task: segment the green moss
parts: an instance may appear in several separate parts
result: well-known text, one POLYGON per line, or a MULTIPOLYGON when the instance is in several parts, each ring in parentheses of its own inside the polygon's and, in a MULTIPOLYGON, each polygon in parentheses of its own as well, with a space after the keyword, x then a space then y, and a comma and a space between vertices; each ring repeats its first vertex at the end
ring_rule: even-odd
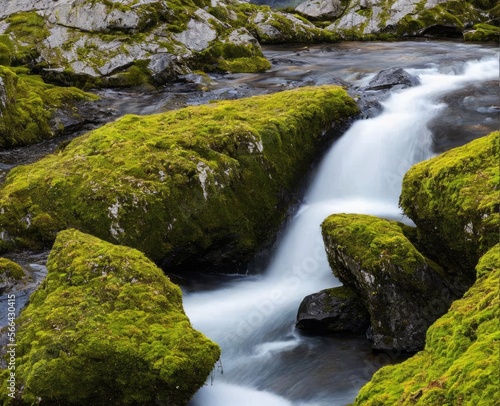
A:
POLYGON ((498 41, 500 37, 500 27, 499 27, 484 23, 480 24, 475 24, 472 30, 464 33, 464 39, 467 41, 475 41, 479 42, 490 41, 498 41))
POLYGON ((434 7, 429 9, 422 7, 417 8, 416 14, 409 14, 399 21, 396 27, 397 34, 401 36, 406 35, 415 35, 432 26, 438 26, 453 27, 457 29, 457 32, 463 28, 465 23, 472 21, 481 21, 481 15, 469 2, 453 0, 438 4, 434 7))
POLYGON ((186 261, 230 262, 234 270, 236 257, 244 261, 281 223, 297 183, 328 140, 324 134, 334 126, 339 128, 358 112, 356 104, 343 89, 335 86, 324 86, 298 89, 275 94, 188 108, 150 116, 127 116, 74 140, 62 151, 29 166, 13 168, 0 192, 0 206, 4 213, 0 220, 0 231, 6 231, 19 245, 44 246, 43 240, 50 240, 53 235, 21 220, 27 216, 34 218, 46 212, 52 220, 50 230, 75 227, 109 241, 116 241, 139 249, 156 260, 166 257, 175 264, 186 261))
POLYGON ((442 268, 422 255, 407 237, 409 227, 397 222, 382 219, 372 216, 356 214, 333 214, 322 223, 322 232, 328 259, 334 274, 344 285, 355 290, 370 314, 372 347, 378 349, 412 351, 420 350, 424 347, 426 330, 434 321, 444 313, 453 299, 457 297, 448 287, 450 285, 442 268))
POLYGON ((71 106, 80 101, 91 100, 96 100, 97 96, 87 93, 75 88, 60 87, 45 83, 39 76, 26 74, 26 69, 20 68, 9 68, 0 66, 0 75, 6 95, 6 104, 0 108, 0 148, 5 148, 33 143, 55 136, 56 132, 49 124, 56 110, 66 106, 71 106))
MULTIPOLYGON (((152 263, 139 252, 131 248, 113 245, 74 230, 68 230, 59 234, 48 261, 48 275, 42 284, 32 295, 28 306, 16 321, 16 400, 9 399, 6 385, 2 385, 0 396, 4 405, 33 405, 41 398, 44 404, 87 405, 130 405, 147 404, 176 405, 185 404, 204 382, 221 352, 217 345, 192 328, 182 308, 181 291, 152 263)), ((4 369, 0 373, 2 381, 6 381, 9 371, 4 369)))
POLYGON ((271 65, 267 59, 263 56, 261 48, 258 44, 236 44, 229 42, 221 42, 217 41, 208 48, 198 54, 195 58, 196 61, 192 65, 198 69, 211 72, 218 71, 227 72, 242 73, 261 72, 270 69, 271 65))
POLYGON ((451 270, 470 273, 480 256, 498 242, 500 194, 498 187, 500 180, 498 163, 500 132, 495 132, 489 135, 473 141, 461 147, 453 149, 437 157, 413 166, 404 177, 400 204, 404 211, 417 225, 419 243, 424 250, 451 270))
POLYGON ((14 262, 6 258, 0 258, 0 280, 3 280, 4 278, 8 278, 16 280, 21 280, 25 275, 23 270, 21 266, 14 262))
POLYGON ((355 405, 371 406, 380 405, 411 405, 432 406, 436 405, 493 406, 498 403, 499 369, 500 334, 499 301, 498 288, 500 281, 500 245, 496 245, 483 256, 476 268, 477 280, 463 298, 454 302, 448 313, 436 321, 428 330, 425 349, 410 359, 398 365, 384 367, 375 374, 370 382, 362 388, 356 399, 355 405))
MULTIPOLYGON (((425 266, 428 260, 420 253, 405 235, 402 230, 408 227, 400 223, 366 215, 344 214, 335 214, 327 218, 322 224, 322 231, 327 247, 336 246, 357 263, 361 268, 374 272, 381 270, 385 272, 390 272, 392 266, 396 266, 403 272, 389 275, 394 281, 407 282, 417 268, 425 266)), ((332 263, 334 273, 338 266, 332 263)))
POLYGON ((34 11, 30 12, 21 12, 11 15, 4 20, 9 25, 5 33, 14 38, 14 42, 15 52, 13 56, 15 64, 30 64, 38 56, 37 45, 50 35, 43 17, 34 11))

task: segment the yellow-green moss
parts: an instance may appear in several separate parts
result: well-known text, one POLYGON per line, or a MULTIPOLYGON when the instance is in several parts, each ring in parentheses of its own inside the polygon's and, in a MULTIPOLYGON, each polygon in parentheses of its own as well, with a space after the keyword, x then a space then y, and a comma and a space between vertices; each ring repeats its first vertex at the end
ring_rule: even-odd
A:
POLYGON ((472 21, 481 21, 481 14, 470 2, 453 0, 438 4, 432 8, 421 8, 414 14, 409 14, 397 23, 396 28, 397 35, 415 35, 432 26, 439 26, 452 27, 456 28, 457 36, 463 28, 465 23, 472 21))
POLYGON ((63 150, 32 165, 14 168, 0 190, 0 230, 5 232, 4 244, 13 244, 32 248, 46 246, 56 230, 75 227, 109 241, 116 241, 139 249, 155 260, 167 257, 175 264, 184 262, 231 263, 233 268, 246 259, 281 224, 298 181, 331 137, 324 134, 333 128, 340 130, 345 123, 358 112, 356 104, 341 87, 334 86, 304 88, 274 94, 187 108, 150 116, 127 116, 74 140, 63 150), (35 225, 33 220, 44 215, 43 229, 35 225))
POLYGON ((34 59, 38 56, 37 45, 50 35, 49 34, 44 18, 35 11, 29 12, 20 12, 8 17, 5 21, 8 25, 6 33, 15 39, 13 43, 15 51, 13 58, 16 64, 32 64, 34 59))
POLYGON ((484 23, 475 24, 472 30, 464 33, 464 39, 467 41, 498 41, 500 38, 500 27, 499 27, 484 23))
POLYGON ((451 270, 471 272, 481 255, 498 242, 498 232, 500 225, 500 192, 498 187, 500 180, 498 160, 499 152, 500 132, 495 132, 489 135, 473 141, 461 147, 453 149, 437 157, 413 166, 404 177, 400 205, 417 226, 419 242, 423 250, 451 270))
MULTIPOLYGON (((401 223, 378 218, 373 216, 356 214, 335 214, 328 217, 322 224, 322 232, 327 246, 336 245, 351 258, 362 268, 374 272, 381 270, 388 273, 393 265, 404 272, 392 274, 389 276, 396 281, 403 282, 408 282, 416 268, 423 267, 429 262, 415 247, 405 234, 411 228, 401 223)), ((332 263, 332 268, 335 272, 336 266, 332 263)), ((432 264, 434 266, 439 270, 438 265, 432 264)))
MULTIPOLYGON (((8 397, 7 385, 1 385, 0 394, 3 405, 34 405, 41 399, 42 404, 75 405, 137 405, 141 404, 184 405, 204 382, 221 352, 217 345, 192 328, 182 308, 181 291, 152 263, 136 250, 126 247, 113 245, 74 230, 67 230, 59 234, 48 261, 48 274, 44 282, 32 295, 28 306, 16 321, 16 401, 8 397)), ((9 371, 0 371, 1 381, 6 382, 9 371)))
POLYGON ((26 68, 8 68, 0 65, 0 75, 5 93, 5 105, 0 104, 0 148, 4 148, 29 144, 53 137, 56 133, 49 123, 56 110, 65 106, 71 106, 80 101, 91 100, 96 100, 97 96, 82 91, 76 88, 55 86, 44 82, 39 76, 26 74, 26 68))
POLYGON ((384 367, 375 374, 370 382, 362 388, 354 403, 361 406, 396 405, 434 406, 438 405, 487 406, 494 406, 498 404, 498 396, 500 361, 500 304, 498 291, 500 282, 500 245, 496 245, 482 257, 476 268, 477 280, 463 298, 454 302, 448 313, 436 321, 428 330, 426 346, 424 350, 402 364, 384 367))
POLYGON ((25 274, 21 266, 14 262, 6 258, 0 257, 0 281, 6 278, 17 280, 21 280, 25 275, 25 274))

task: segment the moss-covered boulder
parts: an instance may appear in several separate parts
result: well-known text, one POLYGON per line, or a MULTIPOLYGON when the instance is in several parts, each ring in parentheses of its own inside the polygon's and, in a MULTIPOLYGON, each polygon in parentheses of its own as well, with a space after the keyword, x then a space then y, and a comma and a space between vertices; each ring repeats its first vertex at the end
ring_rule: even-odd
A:
POLYGON ((494 0, 452 0, 448 1, 444 0, 353 0, 346 2, 345 12, 340 17, 325 29, 338 32, 345 39, 381 39, 393 37, 420 36, 451 37, 463 37, 464 30, 472 23, 479 23, 489 21, 496 3, 494 0))
POLYGON ((360 297, 354 290, 344 286, 324 290, 307 296, 306 296, 301 303, 298 310, 296 327, 300 329, 317 331, 322 332, 341 332, 348 331, 357 333, 366 331, 370 323, 370 316, 365 307, 360 297))
POLYGON ((15 262, 9 259, 0 257, 0 295, 2 295, 9 292, 14 285, 18 284, 27 278, 26 274, 21 266, 15 262))
POLYGON ((433 406, 437 405, 492 406, 498 405, 498 393, 500 361, 499 357, 500 345, 500 303, 498 291, 500 283, 500 245, 496 245, 483 256, 476 267, 477 279, 475 283, 461 299, 454 302, 448 313, 436 321, 428 330, 425 349, 400 365, 387 366, 379 370, 373 377, 371 381, 362 388, 354 404, 362 406, 389 405, 402 405, 433 406))
POLYGON ((348 287, 356 291, 361 298, 370 315, 371 326, 369 336, 375 349, 382 349, 414 351, 424 347, 426 329, 440 316, 445 313, 452 299, 450 291, 444 280, 443 270, 437 265, 423 256, 415 247, 404 233, 410 233, 409 226, 367 215, 347 214, 337 214, 329 217, 322 223, 322 231, 329 262, 335 276, 348 287))
MULTIPOLYGON (((49 258, 47 278, 31 297, 29 304, 16 321, 17 328, 15 354, 16 361, 15 378, 16 382, 15 399, 9 397, 8 385, 2 385, 0 392, 3 405, 17 404, 78 405, 138 405, 151 404, 169 406, 184 405, 205 381, 220 353, 217 345, 192 328, 183 310, 181 292, 155 265, 134 249, 113 245, 74 230, 67 230, 59 234, 49 258)), ((10 370, 6 369, 0 373, 2 382, 7 382, 10 370)))
POLYGON ((487 136, 475 140, 461 147, 456 148, 436 157, 413 166, 404 177, 400 204, 406 214, 414 221, 417 226, 419 244, 426 253, 459 277, 474 279, 474 268, 479 258, 494 245, 498 242, 498 232, 500 225, 500 191, 498 187, 500 180, 498 160, 500 149, 500 132, 495 132, 487 136))
POLYGON ((107 240, 138 248, 154 260, 166 259, 165 265, 210 266, 233 271, 250 257, 260 245, 273 235, 283 220, 298 184, 320 152, 358 111, 356 104, 343 89, 336 86, 324 86, 298 89, 274 94, 187 108, 150 116, 126 116, 74 140, 66 148, 31 165, 14 168, 0 190, 0 248, 24 247, 39 248, 51 246, 58 230, 73 227, 107 240))
POLYGON ((83 121, 80 109, 88 102, 98 100, 96 96, 73 87, 60 87, 45 83, 38 75, 27 75, 27 69, 0 66, 0 149, 16 146, 29 144, 53 137, 64 132, 67 127, 83 121))
POLYGON ((141 0, 42 0, 38 1, 16 1, 0 10, 0 58, 14 63, 34 67, 50 80, 81 86, 130 86, 149 83, 161 84, 196 69, 227 72, 257 72, 270 68, 270 63, 264 58, 258 39, 277 42, 292 41, 296 42, 335 40, 336 36, 290 14, 272 11, 269 7, 253 5, 237 0, 174 0, 151 1, 141 0))
POLYGON ((474 41, 478 42, 487 41, 494 41, 498 42, 500 38, 500 27, 489 24, 484 23, 480 23, 474 25, 471 30, 466 31, 464 34, 464 39, 467 41, 474 41))

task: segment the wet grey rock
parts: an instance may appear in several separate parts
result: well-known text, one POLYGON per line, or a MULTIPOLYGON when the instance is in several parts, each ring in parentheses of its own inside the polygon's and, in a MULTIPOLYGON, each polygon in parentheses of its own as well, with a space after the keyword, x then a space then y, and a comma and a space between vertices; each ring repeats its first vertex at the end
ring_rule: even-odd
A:
POLYGON ((356 332, 365 332, 369 326, 370 320, 370 316, 363 304, 362 301, 355 291, 347 287, 335 287, 337 288, 326 289, 305 297, 301 303, 298 311, 296 327, 300 329, 317 331, 322 332, 341 332, 345 331, 356 332))
POLYGON ((381 71, 371 80, 365 90, 377 90, 390 89, 396 86, 401 89, 416 86, 420 84, 420 82, 418 78, 410 74, 403 69, 399 67, 392 67, 381 71))
POLYGON ((311 19, 322 20, 332 20, 338 17, 342 14, 343 8, 340 0, 307 0, 295 8, 295 12, 296 11, 311 19))

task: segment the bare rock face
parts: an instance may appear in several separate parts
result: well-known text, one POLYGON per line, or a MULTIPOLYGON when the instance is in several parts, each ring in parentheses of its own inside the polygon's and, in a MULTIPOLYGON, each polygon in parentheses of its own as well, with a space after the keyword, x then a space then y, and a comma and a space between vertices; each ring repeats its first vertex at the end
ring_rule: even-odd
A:
POLYGON ((307 0, 295 8, 296 11, 311 19, 320 20, 325 20, 334 19, 340 16, 343 10, 343 8, 340 0, 307 0))
POLYGON ((365 332, 369 325, 370 317, 361 299, 354 290, 343 286, 330 289, 326 289, 308 296, 303 299, 298 311, 296 327, 305 330, 312 330, 322 332, 341 332, 345 331, 358 332, 365 332))

